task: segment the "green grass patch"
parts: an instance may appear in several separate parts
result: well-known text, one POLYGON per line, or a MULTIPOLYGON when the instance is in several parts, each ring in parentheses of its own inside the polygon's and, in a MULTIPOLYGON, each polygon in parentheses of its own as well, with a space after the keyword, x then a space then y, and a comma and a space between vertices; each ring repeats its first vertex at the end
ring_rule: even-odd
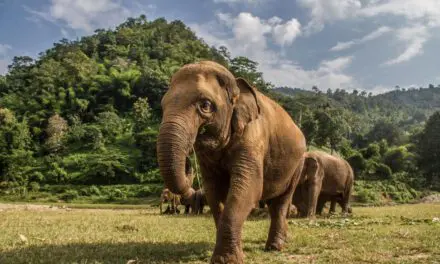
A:
MULTIPOLYGON (((103 210, 89 209, 44 209, 12 210, 4 209, 0 212, 2 236, 0 236, 0 263, 116 263, 127 264, 131 259, 133 263, 206 263, 211 256, 215 240, 215 227, 211 216, 207 214, 200 216, 169 216, 159 215, 157 207, 144 207, 133 210, 104 210, 117 208, 107 208, 104 204, 103 210)), ((435 218, 440 216, 440 204, 418 204, 381 207, 355 207, 353 217, 346 219, 338 217, 318 218, 315 223, 302 219, 289 219, 289 241, 283 252, 267 252, 263 250, 269 227, 269 217, 253 217, 246 221, 243 231, 243 244, 247 263, 433 263, 440 260, 440 248, 437 243, 440 239, 440 222, 435 218)), ((68 207, 86 208, 86 205, 73 206, 68 207)))

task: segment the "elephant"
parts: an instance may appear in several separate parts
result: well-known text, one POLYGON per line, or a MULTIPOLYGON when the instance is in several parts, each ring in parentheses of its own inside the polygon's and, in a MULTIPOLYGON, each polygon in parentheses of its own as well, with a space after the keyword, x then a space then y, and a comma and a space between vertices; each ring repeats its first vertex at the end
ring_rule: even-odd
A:
POLYGON ((304 135, 286 111, 277 103, 259 91, 243 78, 235 77, 224 65, 211 61, 200 61, 187 64, 178 69, 171 78, 170 84, 161 101, 162 117, 157 142, 157 154, 160 173, 167 187, 173 192, 182 196, 184 200, 195 200, 195 191, 185 177, 185 158, 193 147, 200 166, 204 191, 213 217, 216 229, 216 243, 209 263, 243 263, 244 256, 241 238, 243 225, 254 206, 262 199, 271 201, 269 209, 271 220, 265 250, 282 250, 287 238, 287 211, 292 199, 292 195, 301 174, 306 144, 304 135))
POLYGON ((173 193, 167 188, 164 188, 162 192, 160 199, 160 214, 164 213, 165 214, 179 214, 180 210, 178 209, 178 205, 181 205, 180 201, 181 197, 180 196, 173 193), (163 203, 168 203, 167 209, 163 212, 163 203))
POLYGON ((195 197, 196 195, 195 201, 196 199, 195 206, 193 209, 193 213, 196 214, 203 214, 203 210, 205 205, 207 205, 207 201, 206 196, 202 188, 197 190, 196 189, 195 197))
POLYGON ((316 214, 321 214, 327 201, 331 201, 330 214, 335 212, 336 202, 341 205, 343 214, 351 213, 351 209, 349 205, 349 201, 354 183, 354 174, 351 166, 347 161, 339 157, 320 151, 311 151, 304 154, 304 163, 300 181, 295 190, 292 201, 297 208, 299 217, 305 217, 314 218, 316 214))
MULTIPOLYGON (((194 212, 196 206, 195 202, 191 203, 192 202, 182 200, 181 196, 173 193, 167 188, 164 188, 161 194, 160 201, 160 214, 164 213, 166 214, 170 213, 175 215, 175 213, 180 214, 180 210, 178 208, 179 205, 185 205, 185 214, 189 214, 191 207, 193 212, 194 212), (163 205, 164 201, 168 203, 167 209, 163 213, 163 205)), ((193 170, 191 164, 190 160, 187 156, 185 166, 185 174, 188 181, 192 186, 194 178, 193 170)))

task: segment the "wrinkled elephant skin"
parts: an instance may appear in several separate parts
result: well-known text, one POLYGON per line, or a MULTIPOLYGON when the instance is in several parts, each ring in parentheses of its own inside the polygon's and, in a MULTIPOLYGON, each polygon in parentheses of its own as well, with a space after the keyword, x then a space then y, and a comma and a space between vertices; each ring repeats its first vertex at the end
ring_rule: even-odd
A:
POLYGON ((288 234, 286 217, 295 187, 300 177, 306 145, 304 136, 285 110, 276 103, 258 91, 242 78, 236 78, 224 67, 212 61, 203 61, 184 66, 175 73, 171 80, 170 87, 162 99, 163 116, 158 138, 157 153, 160 171, 166 186, 174 193, 181 195, 184 200, 194 200, 197 195, 185 176, 185 160, 193 146, 200 166, 206 199, 213 215, 217 231, 215 248, 210 263, 244 263, 241 236, 242 228, 245 220, 258 201, 262 199, 270 202, 269 208, 271 219, 269 233, 266 243, 266 250, 281 250, 288 234))

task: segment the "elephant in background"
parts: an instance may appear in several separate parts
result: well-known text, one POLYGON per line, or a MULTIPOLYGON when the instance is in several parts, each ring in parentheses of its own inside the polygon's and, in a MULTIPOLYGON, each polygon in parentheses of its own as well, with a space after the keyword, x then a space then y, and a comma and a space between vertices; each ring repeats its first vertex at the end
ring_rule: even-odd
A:
POLYGON ((292 201, 297 208, 299 217, 309 217, 313 218, 317 214, 321 214, 327 201, 331 201, 330 214, 335 212, 336 203, 340 204, 343 214, 351 213, 351 209, 349 205, 349 201, 354 183, 354 174, 352 169, 348 162, 343 159, 321 151, 307 152, 304 156, 304 164, 300 182, 295 190, 292 201))
POLYGON ((287 212, 292 200, 292 195, 301 174, 306 146, 305 137, 289 115, 280 105, 261 93, 242 78, 235 78, 230 71, 220 64, 210 61, 203 61, 182 66, 172 77, 169 88, 161 100, 163 115, 157 142, 157 154, 160 172, 167 187, 174 193, 181 195, 184 201, 194 201, 197 194, 185 176, 185 160, 193 146, 200 165, 204 190, 216 227, 216 242, 210 263, 243 263, 242 228, 245 220, 259 200, 269 200, 270 226, 265 248, 269 250, 281 250, 287 238, 287 212))
POLYGON ((195 191, 195 206, 193 209, 193 213, 196 214, 203 214, 204 206, 207 205, 207 201, 205 193, 203 189, 202 188, 195 191))
MULTIPOLYGON (((171 192, 168 188, 164 188, 161 194, 160 199, 160 214, 164 213, 165 214, 180 214, 180 210, 178 208, 179 205, 185 205, 185 214, 189 214, 191 207, 193 212, 196 206, 195 202, 187 201, 183 200, 181 196, 177 194, 171 192), (167 209, 163 212, 163 203, 168 203, 167 209)), ((192 186, 194 179, 193 169, 192 168, 190 159, 187 156, 185 163, 185 172, 186 178, 192 186)))
POLYGON ((178 208, 178 206, 182 203, 180 202, 181 198, 180 196, 173 193, 167 188, 164 188, 161 194, 160 201, 160 214, 178 214, 181 212, 178 208), (165 211, 163 211, 163 203, 168 203, 168 205, 165 211))

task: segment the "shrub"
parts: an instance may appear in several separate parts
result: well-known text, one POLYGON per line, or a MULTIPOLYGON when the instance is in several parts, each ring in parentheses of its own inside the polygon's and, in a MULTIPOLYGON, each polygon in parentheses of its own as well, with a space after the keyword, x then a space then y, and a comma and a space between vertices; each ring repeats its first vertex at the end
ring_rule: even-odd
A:
POLYGON ((362 174, 362 173, 367 167, 367 163, 366 161, 360 153, 356 153, 356 154, 348 158, 347 160, 351 166, 355 174, 358 175, 362 174))
POLYGON ((30 181, 39 182, 43 182, 44 180, 44 175, 39 171, 35 171, 31 173, 29 179, 30 181))
POLYGON ((29 189, 34 192, 38 192, 40 189, 40 184, 37 182, 30 182, 29 185, 29 189))
POLYGON ((85 128, 84 135, 81 141, 83 141, 86 145, 86 146, 90 147, 95 150, 103 149, 104 148, 105 140, 103 135, 99 127, 95 125, 86 125, 85 128))
POLYGON ((100 190, 97 186, 93 185, 89 187, 89 191, 90 195, 94 195, 99 196, 101 195, 101 191, 100 190))
POLYGON ((392 172, 390 168, 386 165, 381 163, 378 163, 376 169, 376 175, 381 179, 391 179, 392 175, 392 172))
POLYGON ((108 198, 109 201, 113 201, 121 199, 126 199, 127 197, 125 193, 119 189, 111 189, 109 193, 108 198))
POLYGON ((73 200, 78 198, 79 196, 79 195, 78 191, 68 189, 70 190, 67 190, 59 196, 61 200, 68 202, 69 202, 73 200))
POLYGON ((362 156, 366 159, 379 159, 380 157, 380 147, 378 144, 374 143, 372 143, 366 148, 361 150, 362 156))
POLYGON ((136 196, 139 198, 151 196, 153 193, 152 188, 151 190, 150 186, 144 186, 137 194, 136 196))
POLYGON ((98 114, 96 118, 96 120, 101 132, 105 139, 111 142, 113 142, 116 138, 117 137, 122 134, 123 128, 123 124, 122 120, 116 113, 108 111, 109 112, 103 112, 98 114))
POLYGON ((376 203, 380 201, 378 193, 372 190, 368 189, 361 189, 357 194, 358 198, 358 201, 362 203, 376 203))
POLYGON ((156 154, 156 142, 158 134, 158 131, 150 129, 147 129, 135 134, 135 139, 136 145, 141 151, 142 158, 138 164, 138 168, 140 172, 148 172, 149 170, 157 168, 158 166, 156 154))

